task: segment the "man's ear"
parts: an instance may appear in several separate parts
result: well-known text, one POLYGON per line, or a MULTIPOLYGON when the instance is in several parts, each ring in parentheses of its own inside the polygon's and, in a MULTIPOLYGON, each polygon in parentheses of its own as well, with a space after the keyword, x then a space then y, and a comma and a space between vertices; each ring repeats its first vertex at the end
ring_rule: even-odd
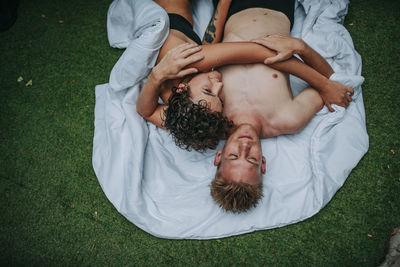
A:
POLYGON ((264 156, 262 156, 262 160, 261 169, 262 174, 265 174, 266 172, 266 160, 264 156))
POLYGON ((222 152, 222 150, 218 150, 215 156, 214 162, 214 166, 218 166, 221 162, 222 152))
POLYGON ((185 89, 186 91, 186 85, 183 83, 179 83, 179 84, 176 91, 178 93, 182 93, 185 89))

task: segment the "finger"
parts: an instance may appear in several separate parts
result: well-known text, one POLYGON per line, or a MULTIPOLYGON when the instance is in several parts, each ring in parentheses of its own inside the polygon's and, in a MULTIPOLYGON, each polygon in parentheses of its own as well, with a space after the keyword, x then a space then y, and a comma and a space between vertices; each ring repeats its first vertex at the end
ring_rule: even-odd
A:
POLYGON ((177 75, 178 77, 182 77, 192 74, 196 73, 199 71, 195 68, 189 68, 187 69, 181 70, 177 75))
POLYGON ((264 39, 255 39, 251 41, 261 45, 266 46, 267 46, 267 48, 270 43, 268 40, 264 39))
POLYGON ((272 64, 283 59, 284 57, 284 55, 279 53, 279 54, 276 55, 276 56, 268 58, 264 60, 264 64, 272 64))
POLYGON ((205 56, 203 55, 193 55, 191 56, 190 56, 183 60, 182 65, 185 66, 186 66, 199 61, 203 59, 204 59, 205 56))
POLYGON ((342 107, 346 107, 346 101, 344 98, 339 102, 340 101, 336 102, 335 103, 335 104, 342 107))
POLYGON ((346 109, 349 105, 349 102, 346 97, 342 102, 344 105, 343 105, 346 109))
POLYGON ((334 112, 334 110, 330 104, 331 103, 325 103, 327 107, 330 112, 334 112))
POLYGON ((195 46, 197 47, 192 47, 185 50, 181 53, 181 55, 184 59, 185 58, 201 50, 203 48, 200 46, 195 46))
POLYGON ((175 55, 179 54, 182 50, 183 49, 188 45, 188 43, 185 43, 181 44, 171 49, 166 53, 170 55, 175 55))
POLYGON ((178 50, 188 46, 189 45, 191 44, 189 43, 183 43, 179 45, 172 49, 170 50, 178 50))
POLYGON ((184 43, 180 45, 174 48, 176 49, 173 49, 177 52, 182 52, 193 47, 198 46, 197 44, 189 43, 184 43))
POLYGON ((348 94, 346 94, 346 97, 349 102, 353 101, 352 100, 352 97, 348 94))
POLYGON ((354 90, 352 88, 348 88, 348 92, 350 92, 350 96, 353 96, 354 94, 354 90))
POLYGON ((202 47, 196 43, 187 43, 187 45, 185 46, 183 46, 183 50, 192 49, 190 48, 197 47, 202 47))

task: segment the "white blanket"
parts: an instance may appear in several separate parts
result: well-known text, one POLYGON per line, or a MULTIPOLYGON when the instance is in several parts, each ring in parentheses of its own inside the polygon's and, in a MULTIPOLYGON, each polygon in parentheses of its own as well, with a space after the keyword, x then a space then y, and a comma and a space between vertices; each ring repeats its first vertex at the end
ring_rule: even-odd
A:
MULTIPOLYGON (((136 113, 135 104, 139 91, 154 63, 160 48, 168 33, 168 18, 164 10, 151 1, 115 0, 110 6, 108 14, 108 34, 111 47, 127 48, 111 72, 109 83, 96 86, 95 127, 93 150, 93 166, 101 186, 108 198, 120 213, 140 228, 158 237, 169 238, 207 239, 225 237, 295 223, 314 215, 327 204, 368 149, 368 137, 365 125, 365 116, 361 88, 363 80, 361 73, 361 58, 354 48, 351 37, 342 24, 347 11, 348 0, 300 0, 296 1, 295 21, 291 35, 302 38, 327 59, 336 72, 331 78, 353 88, 356 92, 348 109, 335 106, 336 111, 331 113, 325 108, 318 113, 304 130, 298 133, 262 140, 263 152, 267 161, 267 171, 263 178, 264 184, 264 197, 256 208, 242 214, 233 214, 222 211, 211 199, 209 185, 216 171, 213 165, 215 149, 204 153, 190 152, 177 148, 168 132, 155 127, 136 113)), ((196 0, 193 7, 196 33, 202 36, 212 13, 211 0, 196 0)), ((307 85, 299 79, 291 77, 291 85, 295 95, 307 85)), ((223 146, 222 140, 218 148, 223 146)))

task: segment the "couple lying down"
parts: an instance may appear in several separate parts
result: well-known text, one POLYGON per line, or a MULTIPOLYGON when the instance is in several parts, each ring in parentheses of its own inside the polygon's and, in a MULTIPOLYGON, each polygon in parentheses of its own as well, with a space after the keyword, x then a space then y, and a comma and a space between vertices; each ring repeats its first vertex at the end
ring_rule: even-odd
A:
POLYGON ((262 196, 262 176, 266 171, 266 160, 262 154, 260 139, 285 134, 294 133, 302 129, 325 104, 333 112, 331 104, 347 107, 352 100, 353 90, 339 83, 329 80, 334 71, 323 58, 303 41, 289 36, 290 30, 293 23, 294 0, 254 0, 250 1, 232 0, 220 0, 215 6, 215 12, 206 31, 202 46, 200 39, 193 30, 192 8, 189 0, 157 0, 156 2, 168 12, 170 19, 170 33, 159 53, 156 65, 151 72, 137 99, 137 112, 147 120, 162 128, 170 130, 178 146, 188 149, 203 150, 210 148, 215 149, 220 139, 227 139, 223 149, 217 151, 214 162, 217 169, 215 177, 211 184, 211 196, 223 209, 234 212, 241 212, 255 206, 262 196), (297 76, 311 85, 293 98, 289 81, 288 73, 297 76), (293 56, 298 53, 304 63, 293 56), (159 96, 165 104, 158 104, 159 96), (219 67, 218 71, 211 69, 219 67))

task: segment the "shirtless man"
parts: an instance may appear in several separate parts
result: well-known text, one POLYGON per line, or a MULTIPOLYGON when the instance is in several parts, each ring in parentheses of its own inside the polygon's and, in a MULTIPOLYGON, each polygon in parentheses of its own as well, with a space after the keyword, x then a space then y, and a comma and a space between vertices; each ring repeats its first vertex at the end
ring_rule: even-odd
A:
MULTIPOLYGON (((211 184, 211 194, 215 201, 224 209, 234 212, 241 212, 255 206, 262 195, 262 175, 266 170, 266 161, 262 153, 260 139, 285 134, 295 133, 304 127, 323 106, 324 100, 328 107, 332 111, 329 93, 323 90, 319 92, 312 88, 307 88, 294 98, 291 91, 288 75, 263 64, 244 64, 240 65, 231 65, 220 68, 224 85, 224 106, 223 115, 234 122, 236 128, 227 140, 223 149, 218 151, 213 164, 218 167, 215 177, 211 184)), ((278 51, 278 56, 268 59, 266 63, 286 59, 296 53, 308 64, 328 79, 334 73, 329 64, 317 53, 301 40, 289 37, 290 29, 293 18, 294 0, 247 1, 233 0, 229 10, 218 8, 219 19, 224 20, 224 14, 228 17, 225 26, 223 37, 223 42, 253 41, 278 51)), ((348 106, 353 90, 343 86, 338 88, 340 92, 338 102, 342 102, 343 106, 348 106)), ((222 37, 221 30, 217 28, 210 34, 209 29, 206 33, 206 40, 222 37)), ((212 23, 219 20, 211 19, 212 23)))
MULTIPOLYGON (((216 119, 226 116, 236 124, 236 129, 227 141, 225 148, 216 154, 215 164, 219 166, 215 180, 212 186, 212 195, 225 209, 236 211, 241 211, 255 205, 261 194, 261 173, 265 172, 265 161, 261 154, 260 138, 295 132, 304 126, 322 106, 322 97, 328 106, 333 103, 347 107, 351 97, 345 93, 351 89, 327 79, 333 71, 325 60, 300 40, 283 37, 279 37, 284 45, 274 46, 268 38, 254 42, 242 41, 276 33, 289 34, 292 15, 264 8, 256 8, 240 10, 240 5, 249 1, 232 2, 235 11, 228 15, 230 0, 221 0, 217 7, 217 15, 212 20, 210 29, 218 29, 211 37, 223 36, 219 31, 223 30, 226 17, 230 16, 226 24, 224 42, 200 47, 194 46, 191 31, 191 8, 188 0, 156 0, 169 14, 173 23, 177 15, 181 16, 180 22, 172 25, 170 33, 159 54, 156 65, 153 69, 137 100, 136 111, 149 121, 160 127, 166 127, 186 148, 190 146, 196 149, 213 148, 218 144, 220 137, 215 130, 219 124, 216 119), (221 74, 216 71, 202 73, 182 78, 186 74, 201 71, 208 71, 212 68, 232 64, 243 64, 263 62, 265 58, 278 58, 284 55, 289 59, 269 65, 282 72, 274 71, 268 66, 261 64, 222 68, 227 91, 222 90, 221 74), (283 73, 290 73, 304 80, 318 90, 320 94, 312 89, 306 89, 293 100, 289 86, 288 75, 283 73), (171 112, 171 121, 177 124, 172 128, 167 125, 170 108, 178 111, 171 112), (299 53, 307 65, 290 55, 295 52, 299 53), (230 149, 241 149, 246 148, 244 153, 231 153, 230 149), (222 114, 206 120, 204 115, 213 115, 218 113, 222 114), (278 51, 278 55, 274 51, 258 44, 265 44, 278 51), (160 96, 167 105, 159 105, 158 100, 160 96), (258 196, 248 192, 256 187, 258 196), (188 25, 182 30, 176 25, 188 25), (235 193, 226 197, 227 190, 235 193), (245 199, 245 204, 236 204, 245 199), (198 112, 200 107, 203 115, 198 112), (227 42, 236 40, 241 42, 227 42)), ((293 9, 294 5, 293 0, 285 6, 293 9)), ((285 1, 278 1, 278 6, 285 1)))

